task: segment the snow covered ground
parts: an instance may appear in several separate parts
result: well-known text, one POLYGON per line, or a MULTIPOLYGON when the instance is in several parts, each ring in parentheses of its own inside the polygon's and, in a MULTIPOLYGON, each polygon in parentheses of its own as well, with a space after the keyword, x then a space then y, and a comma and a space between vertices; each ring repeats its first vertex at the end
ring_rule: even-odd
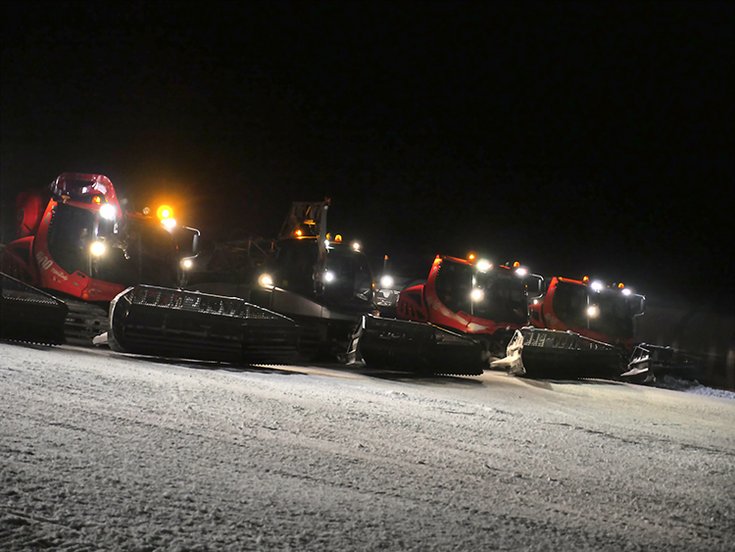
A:
POLYGON ((102 351, 0 344, 0 550, 418 550, 732 550, 735 527, 735 399, 620 383, 528 381, 493 371, 480 377, 413 379, 318 367, 254 367, 245 369, 195 363, 142 360, 102 351))

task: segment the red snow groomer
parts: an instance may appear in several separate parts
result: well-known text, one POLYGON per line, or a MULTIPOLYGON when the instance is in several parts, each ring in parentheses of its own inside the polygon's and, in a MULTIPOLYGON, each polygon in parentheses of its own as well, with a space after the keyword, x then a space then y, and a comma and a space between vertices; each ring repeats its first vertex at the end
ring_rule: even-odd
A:
POLYGON ((13 306, 11 315, 4 309, 0 334, 4 337, 37 339, 63 343, 66 339, 88 341, 105 327, 107 313, 103 306, 126 288, 123 284, 110 282, 94 277, 109 243, 107 234, 113 234, 118 229, 104 225, 107 220, 114 226, 120 218, 120 205, 111 182, 105 176, 64 173, 55 179, 49 187, 32 192, 22 192, 16 199, 16 238, 2 248, 2 299, 4 306, 13 306))
POLYGON ((532 327, 524 328, 516 334, 509 344, 507 357, 501 362, 508 363, 511 371, 520 375, 550 375, 558 377, 592 377, 615 378, 621 374, 635 346, 635 330, 636 318, 644 313, 645 297, 634 293, 621 283, 608 286, 597 280, 592 281, 586 276, 580 280, 554 276, 545 287, 545 291, 533 299, 529 308, 532 327))
POLYGON ((237 300, 175 289, 185 280, 185 271, 196 258, 199 233, 196 229, 177 225, 166 209, 160 210, 159 217, 124 211, 112 183, 106 176, 97 174, 63 173, 44 191, 20 194, 17 203, 17 238, 2 249, 3 303, 15 305, 11 315, 3 314, 0 336, 32 339, 34 333, 59 333, 48 329, 40 332, 37 315, 19 316, 30 311, 23 306, 51 297, 57 304, 46 308, 48 313, 66 311, 62 332, 64 340, 90 345, 94 337, 107 331, 111 347, 131 352, 213 359, 240 360, 244 350, 267 353, 251 343, 244 344, 244 334, 250 335, 256 326, 271 334, 283 326, 282 342, 274 349, 289 348, 285 342, 295 335, 295 323, 285 318, 250 305, 240 305, 237 300))
MULTIPOLYGON (((367 316, 361 350, 366 364, 432 373, 477 375, 487 368, 506 369, 513 374, 533 377, 566 378, 618 376, 625 361, 618 347, 600 339, 601 333, 591 337, 570 329, 583 330, 583 326, 555 327, 531 325, 531 315, 539 310, 529 311, 529 301, 543 299, 554 305, 554 296, 559 302, 564 294, 556 296, 557 282, 548 288, 552 293, 543 294, 544 279, 516 263, 494 266, 486 260, 467 260, 437 255, 425 284, 410 287, 400 292, 397 308, 399 320, 367 316)), ((591 304, 589 314, 609 305, 601 300, 591 304)))
MULTIPOLYGON (((554 276, 550 281, 544 294, 535 299, 530 306, 531 322, 537 331, 525 333, 523 348, 544 336, 560 339, 571 339, 567 336, 576 334, 590 344, 606 344, 619 354, 616 359, 612 354, 607 355, 608 365, 598 365, 598 373, 607 376, 629 378, 634 381, 653 382, 659 376, 671 374, 695 380, 701 368, 701 360, 694 355, 668 347, 640 342, 637 338, 637 324, 639 317, 644 315, 646 300, 644 295, 634 293, 622 283, 606 284, 599 280, 591 280, 587 275, 580 280, 554 276)), ((598 351, 602 351, 610 348, 603 345, 598 345, 598 351)), ((600 360, 605 357, 598 353, 594 360, 600 360)))
POLYGON ((516 330, 528 325, 528 284, 540 287, 542 277, 531 274, 517 263, 494 266, 487 260, 476 260, 473 255, 469 260, 438 254, 433 262, 425 283, 409 287, 401 291, 397 303, 397 319, 368 316, 365 321, 365 332, 361 344, 361 352, 366 364, 429 373, 479 375, 488 367, 490 358, 505 355, 507 345, 516 330))
POLYGON ((617 346, 629 354, 634 349, 636 319, 644 313, 645 296, 634 293, 621 283, 608 286, 597 280, 591 280, 587 275, 580 280, 556 276, 550 280, 543 296, 534 300, 530 306, 531 324, 538 328, 574 332, 588 338, 617 346))

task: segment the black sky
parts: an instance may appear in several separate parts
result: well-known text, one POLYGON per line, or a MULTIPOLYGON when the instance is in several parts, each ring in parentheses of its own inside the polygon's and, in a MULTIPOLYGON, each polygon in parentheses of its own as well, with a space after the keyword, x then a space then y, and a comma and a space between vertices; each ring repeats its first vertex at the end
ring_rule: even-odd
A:
POLYGON ((374 256, 415 257, 427 264, 437 251, 461 255, 474 248, 500 260, 520 258, 540 273, 580 276, 586 272, 627 283, 650 296, 670 294, 733 307, 732 212, 735 171, 733 132, 735 20, 730 2, 202 2, 54 3, 10 1, 3 8, 0 184, 4 203, 25 186, 43 185, 65 170, 104 172, 136 206, 175 193, 188 220, 213 236, 276 232, 291 201, 333 197, 329 226, 362 240, 374 256))

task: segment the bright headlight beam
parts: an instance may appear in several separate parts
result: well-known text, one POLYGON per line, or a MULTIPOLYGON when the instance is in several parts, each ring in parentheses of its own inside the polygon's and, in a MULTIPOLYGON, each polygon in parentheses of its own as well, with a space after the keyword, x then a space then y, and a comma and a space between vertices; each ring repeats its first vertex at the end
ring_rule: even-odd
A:
POLYGON ((487 272, 492 269, 493 265, 486 259, 481 259, 476 262, 476 267, 478 271, 483 273, 487 272))
POLYGON ((107 203, 101 205, 99 211, 100 217, 106 220, 110 220, 111 221, 115 219, 117 214, 115 206, 107 203))
POLYGON ((167 231, 171 232, 176 227, 177 223, 175 219, 173 218, 167 218, 160 221, 162 225, 167 231))
POLYGON ((324 274, 323 279, 325 283, 331 283, 335 281, 336 277, 335 273, 331 271, 326 271, 324 274))
POLYGON ((180 261, 180 265, 183 270, 190 270, 193 268, 194 264, 193 260, 189 258, 185 258, 180 261))
POLYGON ((602 291, 604 287, 603 283, 600 281, 595 281, 591 282, 590 287, 593 291, 598 292, 602 291))
POLYGON ((381 288, 391 288, 394 284, 394 278, 390 275, 383 275, 380 280, 380 284, 381 288))
POLYGON ((484 290, 483 290, 479 288, 473 288, 470 293, 470 299, 474 302, 479 302, 483 300, 485 296, 484 290))
POLYGON ((266 288, 270 288, 274 287, 274 283, 273 279, 271 275, 267 273, 264 273, 259 276, 258 280, 258 284, 262 287, 266 288))
POLYGON ((600 310, 599 306, 595 305, 589 305, 586 309, 586 314, 588 318, 597 318, 600 314, 600 310))
POLYGON ((91 255, 95 257, 100 257, 104 255, 107 250, 107 246, 104 242, 99 240, 94 240, 90 245, 89 250, 91 255))

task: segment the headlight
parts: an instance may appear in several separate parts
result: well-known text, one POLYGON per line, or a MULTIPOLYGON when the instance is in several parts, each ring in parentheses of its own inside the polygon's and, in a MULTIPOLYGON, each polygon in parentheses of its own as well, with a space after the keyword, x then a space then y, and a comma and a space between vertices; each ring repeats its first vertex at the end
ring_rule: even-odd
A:
POLYGON ((477 261, 476 267, 478 271, 483 273, 487 272, 493 268, 493 266, 491 262, 486 259, 481 259, 477 261))
POLYGON ((586 314, 588 318, 597 318, 600 314, 600 308, 596 305, 589 305, 586 310, 586 314))
POLYGON ((394 284, 394 279, 392 276, 388 275, 383 275, 380 280, 380 284, 381 288, 391 288, 394 284))
POLYGON ((100 257, 104 255, 107 250, 107 246, 104 242, 99 240, 94 240, 90 245, 89 250, 91 255, 95 257, 100 257))
POLYGON ((623 288, 621 291, 621 293, 625 296, 629 296, 633 293, 632 292, 629 288, 623 288))
POLYGON ((171 232, 175 228, 177 224, 175 219, 173 218, 167 218, 160 221, 162 225, 167 231, 171 232))
POLYGON ((483 300, 485 296, 485 291, 479 288, 473 288, 471 292, 470 293, 470 299, 474 302, 479 302, 483 300))
POLYGON ((602 291, 604 287, 603 283, 600 281, 593 281, 590 285, 590 287, 593 291, 598 292, 602 291))
POLYGON ((331 283, 335 281, 336 277, 336 275, 331 271, 326 271, 324 274, 323 279, 325 283, 331 283))
POLYGON ((274 287, 274 283, 273 279, 271 275, 266 273, 264 273, 259 276, 258 280, 258 284, 262 287, 268 288, 272 288, 274 287))
POLYGON ((115 206, 107 203, 100 206, 99 213, 101 218, 111 221, 116 219, 116 210, 115 206))
POLYGON ((528 270, 526 268, 522 267, 519 267, 515 269, 515 274, 520 277, 524 277, 528 274, 528 270))
POLYGON ((194 265, 194 261, 190 258, 185 258, 180 261, 180 265, 183 270, 187 271, 192 269, 194 265))

